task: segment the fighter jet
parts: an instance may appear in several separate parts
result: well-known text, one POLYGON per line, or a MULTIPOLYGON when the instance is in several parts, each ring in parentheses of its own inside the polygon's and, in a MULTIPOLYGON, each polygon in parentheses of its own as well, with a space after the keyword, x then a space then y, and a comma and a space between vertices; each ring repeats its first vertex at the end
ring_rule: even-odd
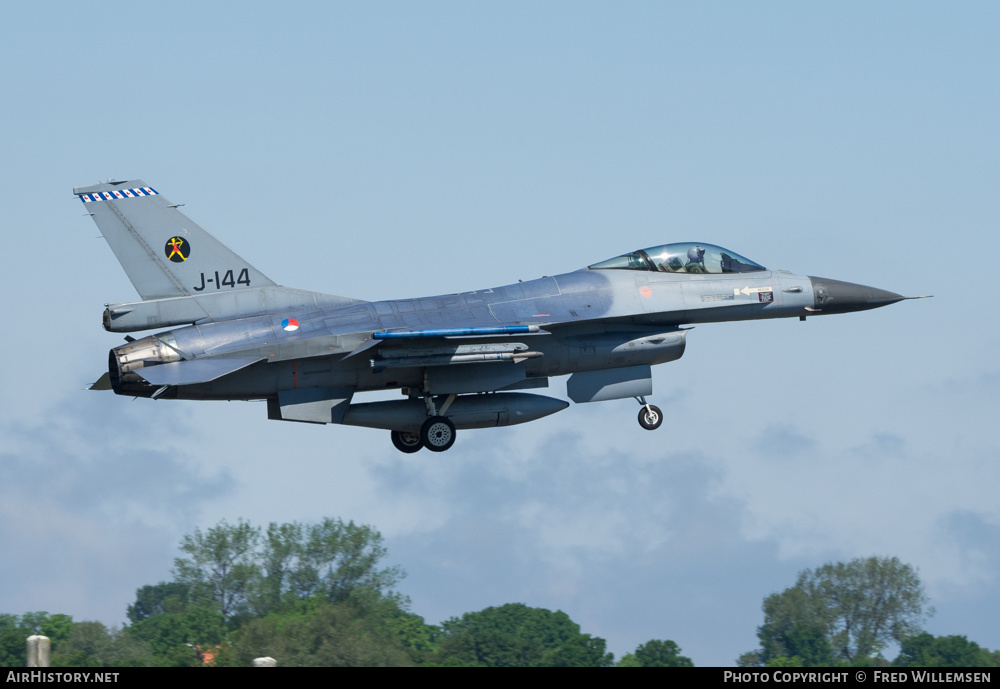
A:
POLYGON ((458 430, 515 425, 553 414, 570 406, 565 400, 523 391, 547 388, 551 378, 567 375, 566 394, 575 404, 633 397, 639 404, 640 427, 655 430, 664 420, 660 409, 646 400, 652 393, 651 366, 677 360, 683 355, 690 326, 700 323, 837 314, 881 307, 905 299, 899 294, 863 285, 772 270, 720 246, 698 242, 670 243, 628 253, 563 274, 476 291, 420 298, 372 302, 279 286, 203 229, 142 179, 74 188, 74 192, 99 227, 142 300, 105 304, 103 328, 116 333, 166 329, 110 349, 107 372, 91 387, 133 397, 198 400, 266 400, 269 419, 324 424, 343 424, 389 430, 393 446, 405 453, 449 450, 458 430), (403 400, 354 403, 356 393, 401 389, 403 400))

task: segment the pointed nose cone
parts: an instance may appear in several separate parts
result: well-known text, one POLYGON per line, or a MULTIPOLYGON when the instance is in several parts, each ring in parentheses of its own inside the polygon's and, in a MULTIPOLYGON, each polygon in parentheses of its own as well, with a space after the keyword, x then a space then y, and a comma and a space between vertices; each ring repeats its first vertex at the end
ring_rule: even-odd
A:
POLYGON ((889 291, 858 284, 810 276, 814 295, 814 309, 825 314, 836 313, 842 313, 865 310, 881 307, 903 300, 903 296, 889 291))

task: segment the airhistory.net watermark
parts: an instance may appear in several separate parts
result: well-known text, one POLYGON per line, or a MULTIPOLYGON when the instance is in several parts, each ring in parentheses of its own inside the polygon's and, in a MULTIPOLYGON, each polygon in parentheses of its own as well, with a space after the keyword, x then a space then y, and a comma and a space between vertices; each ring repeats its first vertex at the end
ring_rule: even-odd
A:
POLYGON ((58 672, 43 670, 9 670, 6 676, 6 682, 45 683, 100 683, 117 682, 120 672, 58 672))

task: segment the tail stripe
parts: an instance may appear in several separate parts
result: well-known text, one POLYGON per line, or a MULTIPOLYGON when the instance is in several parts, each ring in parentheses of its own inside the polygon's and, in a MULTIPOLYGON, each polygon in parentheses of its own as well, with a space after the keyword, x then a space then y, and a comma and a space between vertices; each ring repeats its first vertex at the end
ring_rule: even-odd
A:
POLYGON ((87 203, 100 201, 117 199, 134 198, 146 196, 158 195, 157 191, 149 187, 137 188, 119 190, 115 190, 111 193, 105 192, 101 193, 79 194, 78 196, 83 203, 87 203))

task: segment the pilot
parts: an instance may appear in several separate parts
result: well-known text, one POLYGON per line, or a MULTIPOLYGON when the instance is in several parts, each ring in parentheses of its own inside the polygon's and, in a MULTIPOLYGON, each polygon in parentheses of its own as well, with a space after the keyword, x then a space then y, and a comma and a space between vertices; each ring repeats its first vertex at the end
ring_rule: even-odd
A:
POLYGON ((660 264, 661 271, 666 272, 683 272, 683 267, 680 256, 672 255, 665 261, 660 264))
POLYGON ((688 262, 685 266, 686 271, 690 273, 706 273, 708 272, 704 264, 704 260, 705 248, 698 246, 692 246, 687 253, 688 262))

